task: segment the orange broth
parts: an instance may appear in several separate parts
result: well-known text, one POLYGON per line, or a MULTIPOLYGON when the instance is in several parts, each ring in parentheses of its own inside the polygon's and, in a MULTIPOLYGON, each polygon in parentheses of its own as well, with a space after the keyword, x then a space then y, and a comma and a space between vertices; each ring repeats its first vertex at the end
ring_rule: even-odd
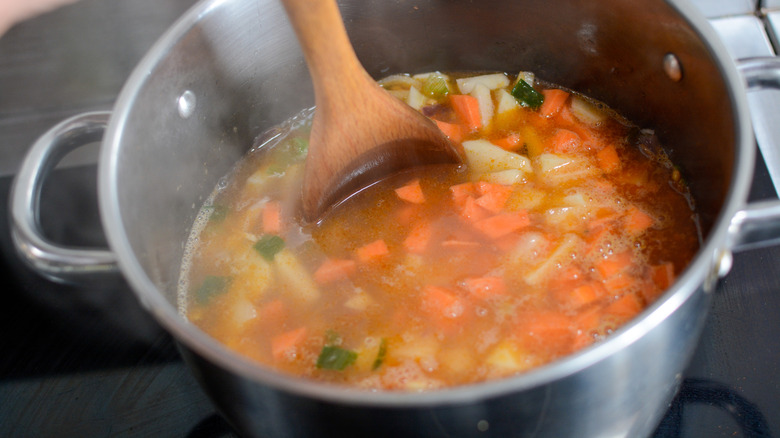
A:
POLYGON ((482 381, 525 372, 602 340, 657 299, 692 258, 699 245, 696 218, 687 189, 650 131, 637 129, 598 102, 539 81, 526 72, 517 77, 530 87, 518 90, 516 79, 507 75, 434 74, 394 76, 380 82, 386 89, 436 121, 452 141, 463 144, 467 154, 467 167, 438 166, 395 176, 355 194, 316 225, 301 223, 298 203, 310 118, 307 112, 285 127, 274 141, 252 151, 206 204, 195 226, 183 272, 182 308, 190 320, 228 347, 264 365, 289 374, 368 389, 427 390, 482 381))

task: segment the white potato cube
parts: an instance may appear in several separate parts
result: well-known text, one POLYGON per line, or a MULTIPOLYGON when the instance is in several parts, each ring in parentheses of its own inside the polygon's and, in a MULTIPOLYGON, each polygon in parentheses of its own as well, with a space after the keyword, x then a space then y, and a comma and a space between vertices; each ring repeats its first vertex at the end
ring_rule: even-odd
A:
POLYGON ((482 174, 501 171, 511 169, 516 169, 525 172, 529 172, 532 170, 530 160, 525 157, 515 153, 507 151, 493 144, 486 140, 474 140, 470 141, 464 141, 462 145, 466 153, 467 161, 471 171, 476 174, 482 174))

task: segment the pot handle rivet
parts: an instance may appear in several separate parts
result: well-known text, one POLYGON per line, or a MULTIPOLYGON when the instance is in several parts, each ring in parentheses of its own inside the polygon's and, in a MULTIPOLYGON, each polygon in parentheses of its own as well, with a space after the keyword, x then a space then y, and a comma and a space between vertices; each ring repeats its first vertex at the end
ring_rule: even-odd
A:
POLYGON ((664 71, 671 80, 678 82, 682 79, 682 67, 680 63, 678 58, 673 53, 669 53, 664 56, 663 61, 663 67, 664 71))

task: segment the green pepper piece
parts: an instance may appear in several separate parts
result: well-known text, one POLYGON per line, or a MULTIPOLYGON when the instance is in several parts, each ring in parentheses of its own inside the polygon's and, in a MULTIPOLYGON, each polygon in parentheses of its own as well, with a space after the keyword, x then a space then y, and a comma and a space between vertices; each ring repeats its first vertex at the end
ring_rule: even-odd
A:
POLYGON ((422 89, 422 93, 436 98, 440 98, 446 96, 449 92, 447 82, 445 78, 436 74, 432 74, 427 77, 423 83, 422 89))
POLYGON ((224 221, 229 211, 228 207, 221 205, 214 205, 206 208, 211 210, 209 217, 209 221, 216 223, 224 221))
POLYGON ((519 79, 511 91, 511 95, 517 99, 522 104, 531 107, 532 109, 536 109, 540 107, 544 100, 544 95, 537 91, 523 79, 519 79))
POLYGON ((283 249, 285 245, 284 240, 279 236, 271 234, 267 234, 260 238, 252 247, 264 258, 268 261, 273 261, 275 255, 283 249))
POLYGON ((308 150, 309 144, 308 140, 300 137, 295 137, 290 140, 290 146, 293 152, 297 155, 301 155, 306 154, 308 150))
POLYGON ((230 277, 210 275, 206 277, 195 293, 196 302, 201 305, 207 304, 210 299, 215 296, 226 292, 228 286, 231 280, 230 277))
POLYGON ((382 364, 385 358, 387 350, 387 340, 384 338, 382 338, 376 358, 372 366, 372 371, 378 369, 382 364))
POLYGON ((357 353, 353 351, 344 349, 338 346, 328 345, 323 348, 317 360, 316 367, 320 369, 325 369, 341 371, 356 361, 357 357, 357 353))

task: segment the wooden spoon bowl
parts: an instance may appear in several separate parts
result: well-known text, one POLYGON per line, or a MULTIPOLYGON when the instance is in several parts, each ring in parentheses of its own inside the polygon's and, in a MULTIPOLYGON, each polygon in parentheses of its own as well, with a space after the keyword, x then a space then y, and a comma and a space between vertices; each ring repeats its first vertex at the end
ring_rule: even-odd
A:
POLYGON ((282 0, 300 42, 313 81, 315 96, 315 109, 303 182, 302 203, 304 219, 316 222, 333 206, 357 191, 394 173, 417 166, 463 162, 463 151, 461 145, 451 144, 433 122, 381 88, 362 67, 350 43, 335 0, 282 0))

